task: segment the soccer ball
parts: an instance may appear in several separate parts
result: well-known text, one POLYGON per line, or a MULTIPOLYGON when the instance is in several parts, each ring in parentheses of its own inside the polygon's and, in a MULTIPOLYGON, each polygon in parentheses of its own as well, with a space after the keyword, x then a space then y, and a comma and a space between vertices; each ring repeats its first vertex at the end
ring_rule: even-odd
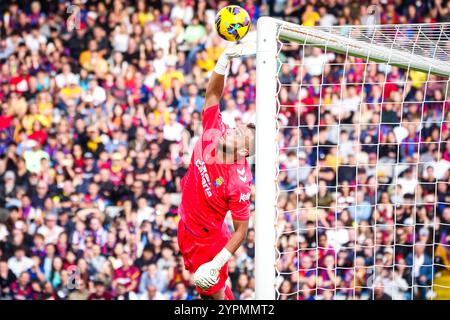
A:
POLYGON ((243 38, 248 32, 251 26, 251 22, 250 17, 247 11, 241 7, 234 5, 230 5, 223 8, 217 13, 215 21, 216 30, 219 36, 228 41, 237 41, 243 38))

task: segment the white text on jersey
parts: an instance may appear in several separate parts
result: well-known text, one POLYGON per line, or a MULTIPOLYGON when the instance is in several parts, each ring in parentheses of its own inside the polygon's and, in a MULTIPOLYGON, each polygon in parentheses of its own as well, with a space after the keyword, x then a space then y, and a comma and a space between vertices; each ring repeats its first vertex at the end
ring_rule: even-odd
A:
POLYGON ((243 201, 248 201, 250 198, 250 192, 246 193, 242 193, 240 194, 240 198, 239 203, 243 201))
POLYGON ((210 179, 204 162, 200 160, 197 160, 195 163, 201 175, 202 179, 202 185, 208 197, 210 197, 212 196, 210 179))

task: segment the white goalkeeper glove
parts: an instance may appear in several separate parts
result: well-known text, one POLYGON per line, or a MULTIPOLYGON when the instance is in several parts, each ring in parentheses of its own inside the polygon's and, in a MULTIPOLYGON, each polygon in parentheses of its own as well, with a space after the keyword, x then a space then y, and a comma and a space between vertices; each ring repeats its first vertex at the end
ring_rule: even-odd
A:
POLYGON ((218 283, 219 279, 219 271, 227 261, 231 258, 232 254, 224 247, 210 262, 205 263, 200 266, 194 274, 193 278, 194 284, 203 290, 206 290, 211 287, 218 283))
POLYGON ((233 58, 246 56, 255 55, 256 53, 256 42, 248 42, 246 43, 242 43, 235 45, 229 46, 231 47, 226 48, 219 58, 216 64, 214 71, 219 74, 225 75, 229 62, 233 58))

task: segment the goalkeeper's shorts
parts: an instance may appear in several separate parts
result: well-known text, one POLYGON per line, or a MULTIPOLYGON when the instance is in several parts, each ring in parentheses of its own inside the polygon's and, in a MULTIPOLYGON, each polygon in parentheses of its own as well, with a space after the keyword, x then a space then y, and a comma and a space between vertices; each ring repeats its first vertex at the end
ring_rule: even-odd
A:
MULTIPOLYGON (((178 242, 181 253, 183 257, 185 268, 192 273, 193 273, 203 264, 212 260, 223 248, 231 237, 229 230, 226 224, 224 222, 221 232, 206 232, 200 236, 196 236, 189 230, 181 219, 180 220, 178 226, 178 242)), ((225 284, 228 277, 228 262, 219 270, 219 279, 218 283, 204 291, 196 286, 196 290, 202 295, 212 295, 225 288, 225 284)))

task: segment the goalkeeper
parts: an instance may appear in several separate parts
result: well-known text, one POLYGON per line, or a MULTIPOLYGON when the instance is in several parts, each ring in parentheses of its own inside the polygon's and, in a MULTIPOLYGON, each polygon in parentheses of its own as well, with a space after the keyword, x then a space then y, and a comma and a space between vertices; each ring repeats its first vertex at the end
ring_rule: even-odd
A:
POLYGON ((229 61, 233 58, 248 55, 255 53, 254 46, 240 44, 226 49, 219 59, 208 83, 202 117, 203 133, 195 146, 187 173, 181 181, 182 197, 179 208, 178 243, 183 257, 185 268, 193 274, 193 279, 197 290, 203 299, 233 300, 232 290, 225 284, 228 277, 228 261, 246 237, 248 225, 252 175, 246 159, 254 153, 255 128, 254 124, 239 124, 236 128, 230 129, 222 120, 219 107, 219 102, 223 92, 225 76, 227 72, 229 61), (234 231, 232 235, 224 221, 226 215, 229 210, 233 219, 234 231))

